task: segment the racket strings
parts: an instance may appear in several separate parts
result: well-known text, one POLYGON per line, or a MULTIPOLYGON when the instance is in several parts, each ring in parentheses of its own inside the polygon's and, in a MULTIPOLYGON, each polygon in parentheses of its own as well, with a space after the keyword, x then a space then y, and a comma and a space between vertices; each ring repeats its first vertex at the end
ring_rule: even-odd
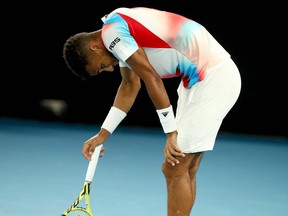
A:
POLYGON ((67 216, 93 216, 91 215, 87 212, 83 210, 75 209, 77 210, 73 210, 68 213, 67 216))

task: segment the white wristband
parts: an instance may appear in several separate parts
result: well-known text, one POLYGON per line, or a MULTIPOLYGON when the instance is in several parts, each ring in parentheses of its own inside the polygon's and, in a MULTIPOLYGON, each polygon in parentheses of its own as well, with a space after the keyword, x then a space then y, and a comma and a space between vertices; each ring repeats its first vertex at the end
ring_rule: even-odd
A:
POLYGON ((119 109, 116 107, 112 106, 101 127, 102 128, 103 128, 110 132, 111 135, 113 132, 124 118, 125 118, 127 114, 123 111, 119 109))
POLYGON ((175 119, 172 105, 171 105, 168 107, 163 109, 157 110, 156 111, 158 115, 160 122, 165 133, 169 133, 175 131, 177 127, 176 124, 176 119, 175 119))

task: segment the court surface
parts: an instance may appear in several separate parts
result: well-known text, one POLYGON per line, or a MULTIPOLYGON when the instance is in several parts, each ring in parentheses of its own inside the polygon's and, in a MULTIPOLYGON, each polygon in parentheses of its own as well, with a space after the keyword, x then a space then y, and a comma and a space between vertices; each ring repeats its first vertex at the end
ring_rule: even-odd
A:
MULTIPOLYGON (((74 201, 83 185, 88 163, 81 154, 82 143, 97 132, 99 125, 72 124, 32 121, 2 118, 0 122, 0 216, 59 216, 74 201)), ((205 153, 201 163, 197 178, 197 195, 195 205, 191 215, 200 216, 288 216, 288 143, 287 139, 236 134, 220 133, 213 151, 205 153)), ((161 170, 165 137, 160 129, 119 127, 105 144, 105 156, 99 159, 91 189, 91 199, 94 216, 166 216, 166 191, 165 180, 161 170)))

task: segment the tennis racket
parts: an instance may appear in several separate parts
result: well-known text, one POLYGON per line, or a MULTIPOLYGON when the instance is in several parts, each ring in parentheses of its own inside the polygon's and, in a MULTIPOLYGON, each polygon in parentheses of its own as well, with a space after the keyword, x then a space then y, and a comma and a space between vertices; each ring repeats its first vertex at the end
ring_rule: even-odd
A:
POLYGON ((90 199, 90 186, 92 182, 96 168, 98 161, 101 149, 103 145, 103 143, 95 148, 94 152, 89 163, 88 168, 86 174, 85 181, 81 191, 78 197, 74 202, 67 210, 63 212, 61 216, 93 216, 91 208, 90 199), (83 205, 82 208, 79 204, 83 199, 85 196, 85 208, 83 205))

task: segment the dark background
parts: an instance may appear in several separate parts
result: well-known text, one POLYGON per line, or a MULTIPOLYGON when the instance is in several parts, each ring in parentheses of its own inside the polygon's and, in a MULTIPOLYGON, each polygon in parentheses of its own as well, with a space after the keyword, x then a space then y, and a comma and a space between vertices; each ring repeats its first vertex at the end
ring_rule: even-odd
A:
MULTIPOLYGON (((87 81, 80 80, 69 71, 64 64, 62 57, 62 48, 65 41, 70 35, 83 31, 93 31, 101 28, 101 17, 117 7, 123 7, 146 6, 178 13, 193 19, 203 24, 226 49, 230 54, 239 67, 242 78, 242 91, 238 101, 225 119, 220 131, 238 133, 285 137, 288 137, 287 116, 287 69, 281 66, 285 60, 281 60, 281 56, 288 55, 280 51, 285 47, 283 29, 283 25, 287 25, 282 20, 281 5, 256 5, 248 2, 238 1, 223 2, 215 1, 211 2, 203 1, 123 1, 64 1, 58 3, 47 1, 36 2, 32 5, 14 2, 2 8, 8 15, 2 19, 2 44, 1 113, 1 117, 8 117, 49 121, 62 121, 70 123, 76 123, 101 124, 112 104, 120 79, 118 67, 114 73, 105 73, 94 79, 87 81), (40 104, 43 99, 50 99, 64 101, 67 105, 67 109, 61 115, 57 115, 40 104)), ((121 125, 132 126, 159 127, 160 125, 156 111, 143 87, 135 104, 121 125)), ((172 103, 176 104, 177 96, 175 91, 178 85, 179 80, 164 80, 172 103)))

